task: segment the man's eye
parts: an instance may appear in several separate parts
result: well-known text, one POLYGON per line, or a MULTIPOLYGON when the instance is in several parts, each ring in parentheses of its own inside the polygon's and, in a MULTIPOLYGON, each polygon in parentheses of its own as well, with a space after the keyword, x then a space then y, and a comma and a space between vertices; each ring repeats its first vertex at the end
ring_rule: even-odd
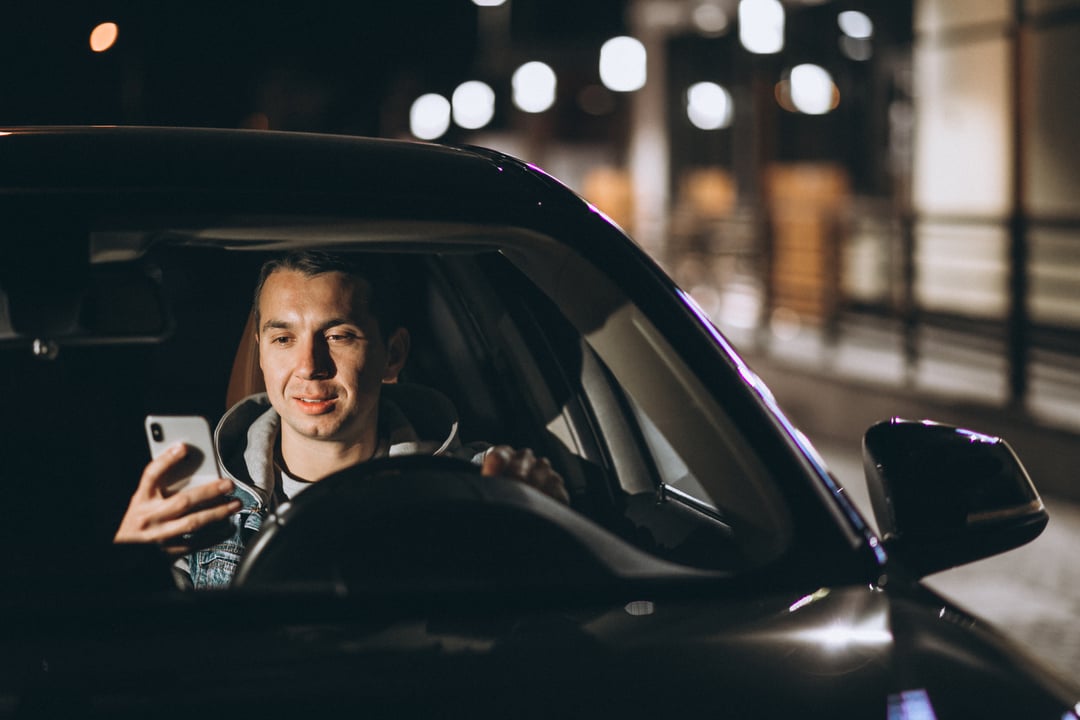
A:
POLYGON ((337 343, 346 342, 356 339, 356 335, 349 333, 331 333, 326 336, 328 341, 337 343))
POLYGON ((278 336, 270 338, 270 343, 280 345, 286 345, 290 343, 291 339, 289 336, 278 336))

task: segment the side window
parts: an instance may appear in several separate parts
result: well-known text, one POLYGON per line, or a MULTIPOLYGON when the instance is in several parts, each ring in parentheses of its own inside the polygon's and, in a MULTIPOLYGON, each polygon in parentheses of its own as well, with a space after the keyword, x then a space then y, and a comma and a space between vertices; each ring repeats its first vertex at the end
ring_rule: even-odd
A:
MULTIPOLYGON (((659 555, 684 563, 731 570, 762 566, 781 556, 790 545, 793 529, 790 511, 764 458, 760 457, 722 397, 718 397, 685 361, 676 345, 635 302, 600 269, 564 248, 562 253, 521 252, 510 257, 554 303, 574 327, 585 351, 579 378, 595 419, 598 440, 605 448, 617 486, 612 488, 627 520, 639 531, 645 545, 652 541, 659 555)), ((719 364, 717 372, 729 371, 719 364)))
POLYGON ((590 349, 588 367, 593 369, 585 383, 601 437, 610 455, 618 485, 617 494, 630 539, 646 550, 672 561, 694 566, 733 571, 748 567, 749 561, 732 526, 712 500, 687 463, 657 425, 617 381, 603 362, 590 349))
POLYGON ((708 499, 708 494, 686 464, 652 421, 636 404, 630 401, 630 405, 638 422, 645 445, 656 467, 660 481, 667 487, 676 488, 697 500, 716 509, 708 499))

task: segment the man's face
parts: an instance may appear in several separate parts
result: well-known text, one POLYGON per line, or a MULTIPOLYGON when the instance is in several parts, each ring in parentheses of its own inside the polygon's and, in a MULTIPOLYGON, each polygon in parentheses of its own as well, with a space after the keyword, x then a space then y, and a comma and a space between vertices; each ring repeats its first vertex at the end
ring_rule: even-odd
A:
POLYGON ((395 339, 389 350, 381 338, 377 321, 367 311, 367 282, 336 271, 308 277, 297 271, 276 271, 267 278, 260 294, 258 340, 260 365, 271 404, 283 419, 282 431, 311 439, 350 443, 373 441, 381 382, 395 378, 405 358, 398 358, 395 339))

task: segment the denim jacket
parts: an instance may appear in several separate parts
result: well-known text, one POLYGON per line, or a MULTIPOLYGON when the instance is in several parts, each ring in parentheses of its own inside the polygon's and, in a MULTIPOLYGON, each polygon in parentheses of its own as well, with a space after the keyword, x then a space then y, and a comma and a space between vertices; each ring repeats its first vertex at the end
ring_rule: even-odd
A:
MULTIPOLYGON (((234 532, 232 537, 212 547, 194 552, 176 564, 178 584, 199 589, 221 589, 229 586, 245 549, 259 531, 265 518, 287 499, 283 495, 275 463, 275 448, 280 427, 280 417, 272 408, 265 392, 241 400, 223 416, 215 431, 215 440, 226 476, 234 481, 234 496, 242 501, 242 508, 233 518, 234 532)), ((415 384, 384 384, 380 404, 380 445, 387 456, 419 454, 446 455, 482 462, 486 444, 462 445, 459 435, 456 411, 448 398, 433 390, 415 384)))

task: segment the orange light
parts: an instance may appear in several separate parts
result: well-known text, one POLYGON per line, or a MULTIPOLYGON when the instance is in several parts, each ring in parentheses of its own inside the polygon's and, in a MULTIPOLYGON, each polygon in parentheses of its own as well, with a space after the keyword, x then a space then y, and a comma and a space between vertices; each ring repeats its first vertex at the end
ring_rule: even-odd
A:
POLYGON ((104 52, 111 48, 116 42, 118 35, 118 27, 115 23, 109 22, 98 24, 91 32, 89 42, 91 50, 98 53, 104 52))

